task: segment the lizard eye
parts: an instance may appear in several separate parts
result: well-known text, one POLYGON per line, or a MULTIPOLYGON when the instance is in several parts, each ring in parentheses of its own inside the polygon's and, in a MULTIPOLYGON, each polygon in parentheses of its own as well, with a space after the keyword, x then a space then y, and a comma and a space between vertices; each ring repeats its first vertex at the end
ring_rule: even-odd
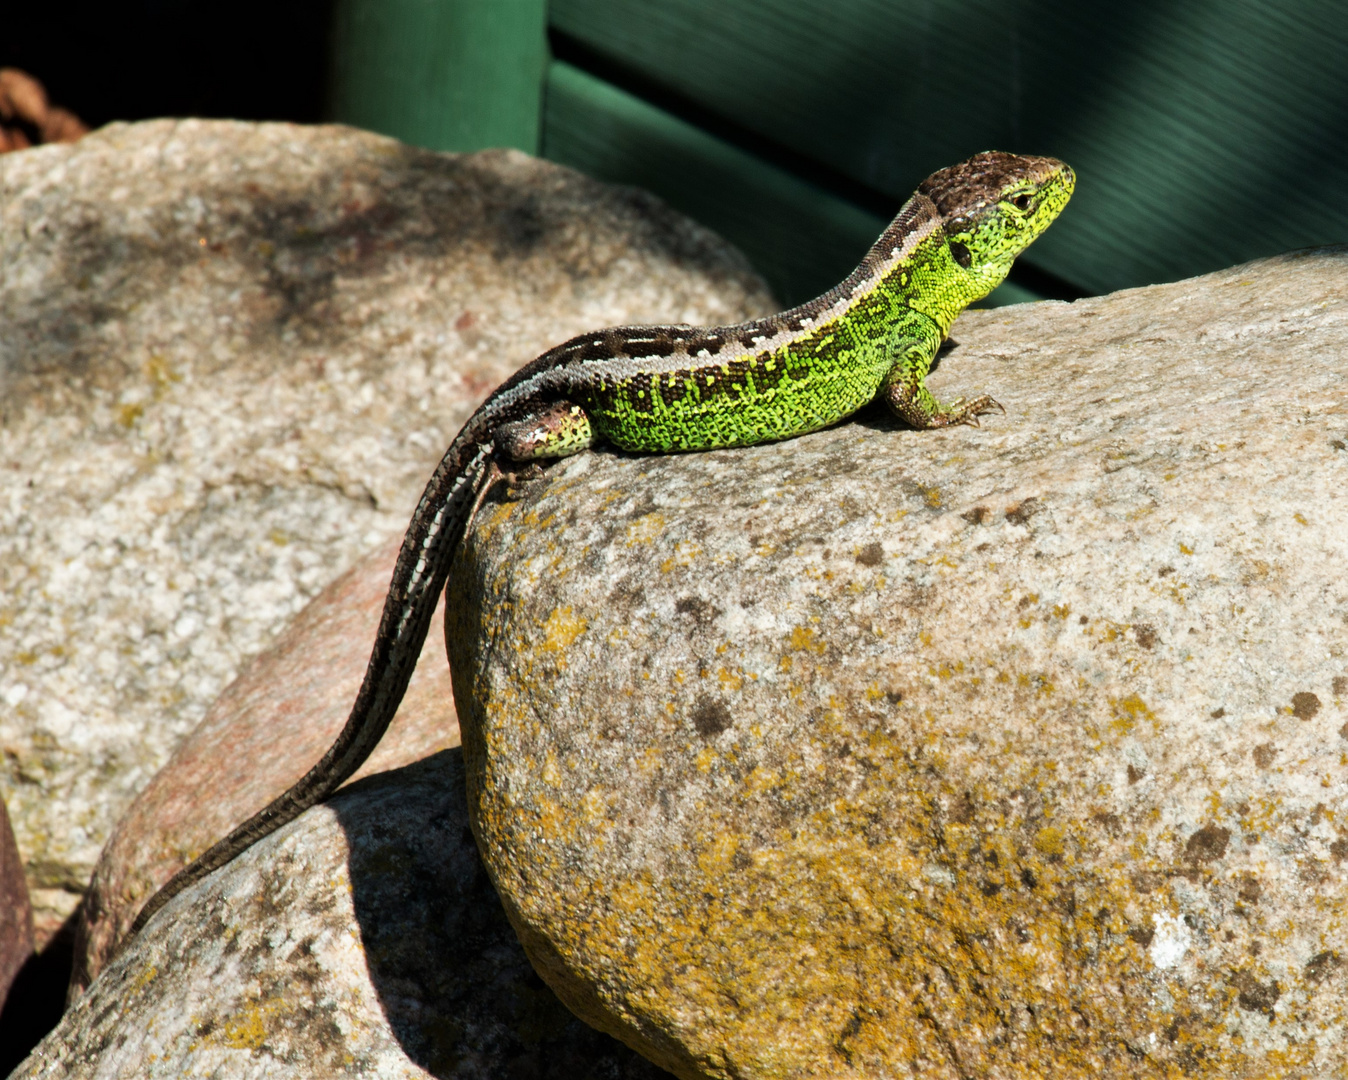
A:
POLYGON ((1023 212, 1027 212, 1031 209, 1033 202, 1031 195, 1027 193, 1022 193, 1015 196, 1010 200, 1017 209, 1023 212))

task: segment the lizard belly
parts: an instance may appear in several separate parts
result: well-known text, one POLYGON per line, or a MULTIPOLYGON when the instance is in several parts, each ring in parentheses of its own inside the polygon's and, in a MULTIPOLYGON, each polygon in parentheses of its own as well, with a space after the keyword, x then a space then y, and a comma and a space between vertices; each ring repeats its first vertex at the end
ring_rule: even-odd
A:
POLYGON ((824 363, 786 351, 736 358, 719 365, 703 364, 688 369, 636 375, 598 382, 579 396, 597 434, 624 450, 661 453, 741 446, 790 438, 823 428, 850 415, 873 399, 890 367, 889 349, 864 358, 853 355, 849 364, 824 363))

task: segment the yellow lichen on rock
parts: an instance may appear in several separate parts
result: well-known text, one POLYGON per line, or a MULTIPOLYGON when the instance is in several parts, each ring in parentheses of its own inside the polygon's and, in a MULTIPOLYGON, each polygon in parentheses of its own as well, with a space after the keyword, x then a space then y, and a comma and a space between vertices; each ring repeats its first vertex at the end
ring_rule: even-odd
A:
POLYGON ((448 639, 468 765, 469 808, 485 862, 535 967, 573 1010, 680 1076, 748 1079, 865 1077, 1309 1079, 1348 1071, 1348 886, 1347 715, 1348 505, 1326 500, 1287 536, 1263 528, 1339 482, 1346 323, 1299 328, 1297 348, 1320 350, 1287 387, 1258 375, 1289 344, 1283 329, 1215 335, 1212 326, 1246 327, 1271 296, 1348 296, 1348 255, 1262 264, 1263 299, 1200 282, 970 321, 958 357, 1017 355, 1018 408, 976 432, 908 433, 852 424, 776 446, 658 459, 595 455, 508 499, 475 532, 456 567, 448 639), (1159 318, 1169 327, 1164 343, 1129 348, 1126 369, 1149 386, 1147 402, 1112 404, 1106 426, 1097 400, 1118 401, 1118 343, 1159 318), (1218 429, 1243 455, 1212 452, 1218 429), (1203 410, 1187 403, 1205 385, 1203 410))

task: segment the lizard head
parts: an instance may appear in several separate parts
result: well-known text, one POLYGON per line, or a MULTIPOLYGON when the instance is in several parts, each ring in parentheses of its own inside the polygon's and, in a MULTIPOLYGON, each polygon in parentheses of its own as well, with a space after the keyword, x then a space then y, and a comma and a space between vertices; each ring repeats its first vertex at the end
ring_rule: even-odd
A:
POLYGON ((930 175, 917 190, 932 200, 942 218, 950 250, 955 262, 975 277, 984 295, 1004 279, 1014 259, 1054 221, 1070 198, 1076 181, 1072 168, 1054 158, 986 152, 930 175))

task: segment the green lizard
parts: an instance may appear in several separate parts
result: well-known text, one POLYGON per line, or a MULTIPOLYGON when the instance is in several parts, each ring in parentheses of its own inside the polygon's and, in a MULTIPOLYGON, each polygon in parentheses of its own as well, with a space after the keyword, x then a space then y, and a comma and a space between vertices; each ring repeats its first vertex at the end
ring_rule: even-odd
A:
POLYGON ((987 395, 940 405, 926 388, 924 379, 957 314, 1003 281, 1017 255, 1048 227, 1069 200, 1076 179, 1069 166, 1050 158, 984 153, 927 177, 848 279, 811 302, 777 315, 730 327, 650 326, 610 328, 579 336, 544 353, 501 385, 464 425, 433 475, 410 522, 394 572, 368 669, 346 725, 323 759, 294 786, 174 876, 139 912, 127 941, 173 896, 330 794, 357 769, 381 739, 406 690, 456 550, 485 494, 510 464, 565 457, 605 441, 627 451, 661 453, 741 446, 790 438, 834 424, 877 397, 919 430, 969 423, 1000 405, 987 395))

